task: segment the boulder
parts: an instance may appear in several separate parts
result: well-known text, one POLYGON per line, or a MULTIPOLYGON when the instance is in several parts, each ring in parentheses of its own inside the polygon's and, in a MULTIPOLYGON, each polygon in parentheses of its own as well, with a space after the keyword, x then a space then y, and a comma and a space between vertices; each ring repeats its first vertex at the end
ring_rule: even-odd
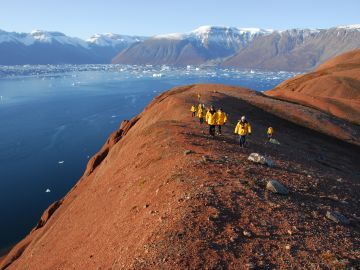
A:
POLYGON ((280 142, 277 140, 273 138, 271 138, 270 137, 269 142, 273 144, 280 145, 280 142))
POLYGON ((340 213, 336 211, 327 211, 326 215, 326 219, 327 218, 335 222, 335 223, 339 223, 344 225, 348 225, 350 222, 347 218, 340 213))
POLYGON ((272 167, 273 163, 270 159, 268 159, 264 156, 261 155, 257 153, 251 153, 248 158, 248 160, 253 162, 258 163, 272 167))
POLYGON ((272 180, 267 182, 266 189, 272 192, 284 195, 287 195, 289 192, 287 188, 282 184, 276 180, 272 180))

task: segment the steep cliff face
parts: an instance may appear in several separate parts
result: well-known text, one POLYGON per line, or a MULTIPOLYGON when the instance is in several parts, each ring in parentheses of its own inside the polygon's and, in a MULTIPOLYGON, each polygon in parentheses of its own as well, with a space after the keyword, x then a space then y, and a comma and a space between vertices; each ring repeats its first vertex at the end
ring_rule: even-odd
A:
POLYGON ((359 255, 357 245, 360 239, 359 224, 360 211, 358 178, 360 174, 357 160, 360 142, 358 126, 335 120, 326 114, 307 107, 270 98, 254 91, 221 85, 194 85, 175 88, 157 97, 141 114, 129 121, 123 122, 120 128, 112 134, 102 149, 91 160, 82 178, 65 197, 48 208, 36 227, 24 240, 17 244, 0 264, 0 269, 210 269, 327 268, 357 267, 359 255), (222 107, 229 115, 229 122, 223 127, 223 136, 212 138, 207 135, 207 128, 190 115, 190 105, 196 103, 199 92, 203 103, 222 107), (233 129, 240 115, 246 115, 254 129, 246 149, 239 149, 233 129), (284 196, 266 191, 267 181, 276 179, 287 187, 290 193, 284 196), (250 162, 247 158, 251 152, 258 152, 274 162, 271 167, 250 162), (336 210, 350 220, 350 225, 339 224, 325 217, 327 212, 332 213, 336 210), (266 128, 271 125, 275 130, 275 137, 282 145, 265 144, 266 128), (329 137, 338 130, 342 130, 342 141, 329 137))
POLYGON ((321 110, 325 112, 359 125, 360 123, 360 49, 348 52, 332 59, 320 66, 313 72, 290 79, 282 83, 274 89, 266 92, 267 95, 278 98, 292 101, 321 110))

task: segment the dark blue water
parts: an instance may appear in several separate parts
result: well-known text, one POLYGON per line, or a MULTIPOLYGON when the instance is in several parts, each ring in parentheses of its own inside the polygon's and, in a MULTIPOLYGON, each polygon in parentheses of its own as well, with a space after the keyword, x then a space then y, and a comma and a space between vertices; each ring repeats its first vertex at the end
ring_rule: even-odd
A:
POLYGON ((123 119, 129 119, 140 112, 154 97, 163 91, 178 85, 198 83, 220 83, 243 86, 258 90, 270 89, 282 81, 294 75, 293 73, 272 73, 211 69, 197 69, 190 67, 186 69, 174 69, 167 67, 74 66, 28 66, 24 67, 0 67, 0 242, 0 251, 12 245, 21 239, 33 228, 48 205, 64 196, 82 175, 89 158, 100 149, 111 132, 117 129, 123 119), (51 189, 47 194, 46 189, 51 189))

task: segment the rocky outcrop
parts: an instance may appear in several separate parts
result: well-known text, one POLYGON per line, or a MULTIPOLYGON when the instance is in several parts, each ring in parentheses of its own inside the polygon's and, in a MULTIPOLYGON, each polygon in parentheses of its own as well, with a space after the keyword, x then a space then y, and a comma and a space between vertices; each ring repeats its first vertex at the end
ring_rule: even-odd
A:
POLYGON ((35 230, 42 228, 47 222, 55 212, 61 205, 62 204, 62 200, 59 200, 50 205, 46 211, 43 214, 38 223, 34 229, 35 230))
POLYGON ((139 119, 140 118, 136 117, 131 120, 130 121, 126 120, 123 121, 120 126, 119 130, 116 131, 112 133, 100 151, 90 159, 88 163, 85 171, 85 175, 90 175, 101 163, 106 157, 108 154, 111 148, 122 138, 123 138, 133 125, 135 125, 139 119))

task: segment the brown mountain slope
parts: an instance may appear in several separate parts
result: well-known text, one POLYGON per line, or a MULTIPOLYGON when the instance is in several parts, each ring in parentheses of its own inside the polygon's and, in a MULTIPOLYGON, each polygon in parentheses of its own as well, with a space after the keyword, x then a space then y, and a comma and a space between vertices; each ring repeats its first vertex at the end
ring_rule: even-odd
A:
MULTIPOLYGON (((138 117, 123 123, 118 131, 114 132, 99 153, 92 158, 83 176, 65 198, 49 207, 34 230, 10 252, 0 265, 0 269, 232 269, 271 269, 334 268, 357 267, 359 260, 360 227, 359 223, 360 211, 358 178, 360 174, 357 159, 360 146, 352 145, 289 122, 283 118, 315 127, 321 123, 332 131, 335 125, 326 114, 294 104, 270 98, 258 93, 241 88, 218 85, 197 85, 176 88, 159 96, 138 117), (204 103, 222 107, 229 113, 230 122, 225 126, 222 137, 211 138, 206 135, 206 127, 199 124, 197 119, 191 118, 189 108, 195 102, 197 93, 201 93, 204 103), (253 133, 247 149, 241 151, 232 132, 237 119, 245 113, 253 127, 253 133), (277 179, 289 188, 291 194, 284 196, 265 192, 266 180, 277 179), (246 159, 251 151, 266 155, 276 164, 271 167, 251 163, 246 159), (338 210, 350 220, 350 225, 343 226, 325 218, 325 212, 338 210), (266 128, 270 125, 274 127, 280 146, 264 144, 266 128), (185 155, 184 150, 192 150, 185 155)), ((347 140, 359 145, 359 130, 349 124, 344 130, 347 140)))
POLYGON ((301 104, 319 109, 325 112, 354 123, 360 124, 360 48, 359 49, 343 54, 328 61, 319 67, 313 72, 290 79, 282 83, 272 90, 266 92, 267 95, 281 99, 293 101, 301 104))
POLYGON ((295 29, 278 32, 266 36, 262 36, 256 39, 245 48, 239 51, 234 55, 225 60, 221 65, 224 66, 271 70, 279 70, 308 71, 313 69, 320 64, 329 59, 335 56, 343 53, 347 51, 356 49, 360 47, 360 33, 357 29, 349 30, 351 29, 331 28, 331 29, 315 31, 307 29, 295 29))

